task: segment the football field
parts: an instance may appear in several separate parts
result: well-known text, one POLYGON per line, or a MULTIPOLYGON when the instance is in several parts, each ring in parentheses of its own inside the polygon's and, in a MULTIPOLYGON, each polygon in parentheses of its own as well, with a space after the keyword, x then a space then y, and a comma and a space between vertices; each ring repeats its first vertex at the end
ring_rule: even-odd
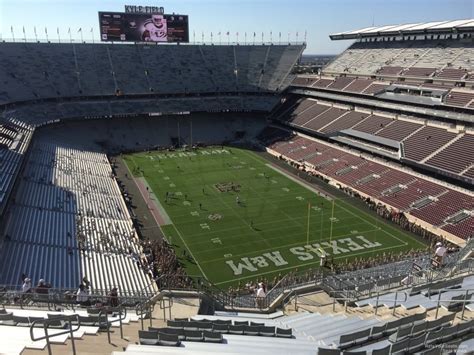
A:
POLYGON ((385 252, 399 252, 403 250, 425 248, 424 244, 406 233, 387 224, 365 211, 353 206, 343 199, 333 199, 307 185, 288 173, 283 171, 252 151, 234 148, 213 147, 200 149, 192 152, 146 152, 123 156, 137 182, 147 188, 146 193, 150 206, 160 217, 161 229, 190 275, 202 275, 220 287, 226 287, 251 280, 266 278, 271 280, 276 275, 307 268, 318 267, 321 255, 326 254, 337 263, 348 259, 368 257, 385 252))

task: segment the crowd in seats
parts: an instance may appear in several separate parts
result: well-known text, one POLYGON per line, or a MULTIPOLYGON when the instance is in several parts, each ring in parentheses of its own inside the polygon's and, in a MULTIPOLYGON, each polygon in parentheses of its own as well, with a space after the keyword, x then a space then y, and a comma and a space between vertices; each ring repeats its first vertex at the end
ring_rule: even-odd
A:
MULTIPOLYGON (((271 144, 268 148, 297 165, 304 164, 304 168, 311 174, 325 178, 329 178, 342 183, 349 187, 348 193, 355 194, 361 193, 385 204, 391 208, 395 217, 399 212, 408 213, 435 226, 444 225, 446 218, 465 209, 470 210, 474 209, 472 196, 387 166, 367 160, 363 157, 342 150, 327 144, 299 136, 296 136, 290 140, 271 144), (428 202, 417 207, 416 202, 429 198, 428 202), (301 147, 306 147, 303 151, 301 147)), ((458 232, 453 234, 464 239, 470 237, 469 232, 458 232)))
POLYGON ((159 240, 143 240, 142 243, 143 251, 147 260, 148 270, 153 279, 157 280, 158 288, 172 287, 181 288, 192 285, 191 279, 187 277, 185 270, 182 266, 181 259, 189 258, 190 256, 186 254, 178 256, 173 248, 168 243, 165 239, 159 240), (171 279, 164 278, 160 280, 162 275, 172 275, 171 279))

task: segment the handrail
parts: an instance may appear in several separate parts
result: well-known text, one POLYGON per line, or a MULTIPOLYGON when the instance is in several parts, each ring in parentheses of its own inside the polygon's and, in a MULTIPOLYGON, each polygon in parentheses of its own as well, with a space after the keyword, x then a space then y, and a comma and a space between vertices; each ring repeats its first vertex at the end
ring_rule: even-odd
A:
MULTIPOLYGON (((2 292, 0 292, 0 304, 6 302, 10 305, 12 301, 23 310, 25 301, 33 301, 39 306, 47 307, 50 311, 56 311, 58 306, 61 306, 75 310, 75 307, 81 305, 76 301, 76 297, 72 294, 57 292, 57 289, 49 289, 49 292, 45 294, 41 294, 33 292, 25 293, 18 290, 13 290, 2 292)), ((132 307, 141 302, 148 300, 152 295, 148 297, 141 295, 137 296, 119 296, 120 305, 123 307, 127 306, 132 307)), ((112 297, 111 296, 107 296, 95 294, 88 294, 87 298, 89 301, 107 304, 112 297)))
POLYGON ((30 337, 32 341, 37 341, 46 339, 47 346, 48 350, 48 354, 51 355, 52 353, 50 341, 50 338, 70 333, 70 337, 71 341, 73 354, 76 355, 76 352, 74 339, 74 335, 73 333, 79 330, 81 325, 79 315, 75 314, 73 315, 65 315, 57 318, 49 319, 42 319, 36 320, 31 324, 30 329, 30 337), (52 335, 48 334, 48 326, 53 323, 55 323, 59 320, 60 321, 68 321, 69 325, 68 329, 61 332, 52 334, 52 335), (45 335, 41 337, 35 337, 33 330, 35 329, 36 324, 40 323, 43 325, 45 335), (77 320, 77 328, 73 330, 72 324, 72 320, 77 320))
MULTIPOLYGON (((445 288, 441 289, 438 289, 437 306, 435 315, 435 319, 439 318, 438 317, 439 310, 440 304, 441 302, 452 303, 458 303, 462 302, 462 310, 461 319, 464 320, 464 315, 467 301, 471 299, 471 298, 474 294, 474 288, 467 289, 459 288, 454 289, 452 288, 445 288), (460 291, 464 292, 465 291, 464 297, 461 298, 463 299, 453 300, 452 297, 449 299, 442 299, 442 296, 444 292, 448 292, 451 291, 460 291)), ((428 293, 428 297, 431 301, 432 299, 432 295, 429 291, 428 293)))
MULTIPOLYGON (((355 298, 353 297, 333 297, 333 312, 335 312, 336 302, 337 301, 344 301, 344 307, 345 311, 347 311, 348 301, 351 301, 355 298)), ((331 293, 337 294, 335 293, 341 293, 341 291, 329 291, 329 295, 331 298, 331 293)), ((345 290, 347 291, 342 291, 342 293, 345 292, 349 293, 351 291, 349 290, 345 290)))
POLYGON ((141 321, 141 329, 144 330, 144 325, 143 316, 147 314, 150 314, 150 326, 152 326, 152 317, 151 315, 154 310, 154 303, 153 303, 148 300, 147 300, 137 305, 135 311, 137 316, 139 316, 141 321))
POLYGON ((104 317, 105 319, 105 323, 107 330, 107 335, 109 344, 111 344, 110 330, 110 326, 111 324, 116 322, 120 322, 120 330, 122 340, 123 338, 123 333, 122 322, 126 317, 127 312, 125 308, 121 306, 115 307, 109 307, 108 306, 101 308, 101 309, 98 315, 99 322, 99 326, 100 326, 101 318, 104 317), (115 310, 118 310, 119 314, 119 318, 115 320, 111 321, 110 322, 107 315, 115 310), (122 319, 122 309, 125 309, 125 313, 122 319))
MULTIPOLYGON (((392 315, 395 315, 395 312, 398 300, 399 301, 402 303, 402 302, 406 302, 408 298, 408 293, 404 291, 395 291, 395 296, 394 300, 383 300, 389 302, 394 302, 392 315), (405 298, 403 301, 399 300, 398 299, 398 295, 399 293, 405 296, 405 298)), ((379 302, 380 293, 378 291, 377 293, 377 297, 375 307, 375 315, 377 315, 379 302)))

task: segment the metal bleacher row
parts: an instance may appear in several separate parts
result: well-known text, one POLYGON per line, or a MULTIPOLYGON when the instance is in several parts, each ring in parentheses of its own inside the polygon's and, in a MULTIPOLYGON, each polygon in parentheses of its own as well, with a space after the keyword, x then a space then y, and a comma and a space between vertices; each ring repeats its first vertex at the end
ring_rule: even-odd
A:
MULTIPOLYGON (((474 65, 470 59, 474 56, 474 46, 471 41, 450 40, 446 39, 442 40, 425 40, 421 41, 388 41, 366 42, 356 42, 344 52, 335 60, 325 67, 325 72, 364 74, 376 74, 383 67, 387 66, 396 68, 423 69, 429 67, 433 73, 437 70, 445 69, 446 67, 454 69, 462 69, 469 72, 474 71, 474 65)), ((395 75, 402 71, 401 70, 384 73, 395 75)), ((422 70, 423 74, 428 71, 422 70)), ((460 76, 459 72, 456 77, 460 76)))
POLYGON ((8 196, 21 164, 21 162, 29 144, 33 133, 32 129, 25 123, 12 120, 12 122, 4 123, 0 124, 0 215, 3 210, 7 201, 8 196))
POLYGON ((322 76, 301 76, 296 78, 291 85, 310 87, 327 90, 331 90, 368 95, 377 95, 392 84, 423 90, 425 93, 431 89, 442 89, 441 104, 472 109, 474 105, 474 93, 472 89, 474 68, 471 60, 474 55, 474 45, 472 40, 460 40, 446 39, 426 40, 396 41, 356 42, 322 69, 322 76), (464 85, 457 85, 460 81, 464 85))
MULTIPOLYGON (((400 87, 407 86, 414 88, 422 89, 425 91, 432 89, 441 89, 445 91, 441 102, 445 105, 467 108, 471 109, 474 108, 474 91, 467 88, 458 88, 450 83, 424 83, 413 81, 398 81, 393 78, 376 79, 349 77, 335 77, 324 76, 320 77, 310 76, 299 76, 293 80, 292 85, 296 87, 300 86, 339 91, 349 93, 354 93, 374 96, 381 93, 391 85, 396 85, 400 87)), ((391 73, 391 67, 385 67, 377 74, 382 75, 386 73, 391 73)), ((426 76, 419 75, 416 80, 426 79, 426 76)))
POLYGON ((273 117, 287 124, 325 135, 333 136, 338 134, 342 131, 350 129, 354 131, 365 133, 376 138, 385 138, 403 144, 403 158, 411 160, 469 178, 474 167, 474 157, 471 153, 474 146, 474 132, 462 132, 456 133, 434 123, 412 117, 397 117, 382 112, 378 113, 351 110, 344 106, 336 106, 329 102, 306 98, 297 101, 289 100, 273 117))
MULTIPOLYGON (((261 353, 284 354, 292 353, 305 354, 370 354, 390 354, 399 351, 423 351, 442 341, 447 342, 469 336, 474 332, 474 324, 473 320, 455 323, 455 313, 450 313, 436 319, 427 320, 426 311, 386 321, 374 317, 364 318, 353 316, 300 312, 285 316, 279 312, 265 316, 253 314, 220 312, 214 316, 196 316, 191 319, 181 319, 169 322, 166 328, 150 328, 146 331, 139 331, 140 345, 129 345, 124 353, 130 354, 147 353, 174 354, 185 353, 202 354, 219 353, 224 354, 249 353, 261 353)), ((118 355, 122 352, 114 352, 113 355, 118 355)))
POLYGON ((93 290, 109 290, 116 286, 122 294, 143 290, 149 286, 150 280, 147 274, 137 264, 141 254, 139 242, 126 206, 105 154, 99 152, 80 150, 51 142, 36 140, 31 148, 13 204, 7 216, 5 231, 6 238, 0 253, 0 284, 11 285, 18 284, 20 276, 23 272, 36 283, 43 278, 54 287, 76 288, 83 276, 87 276, 91 283, 93 290))
MULTIPOLYGON (((105 314, 99 318, 97 313, 94 309, 80 310, 66 310, 61 312, 27 309, 7 308, 5 309, 0 309, 0 351, 2 354, 17 355, 21 354, 25 349, 38 350, 44 350, 47 345, 46 340, 31 341, 30 332, 30 328, 35 321, 36 325, 33 330, 33 334, 38 337, 44 335, 42 324, 44 320, 49 320, 76 315, 77 317, 71 324, 76 325, 78 320, 82 323, 78 330, 73 331, 73 335, 75 339, 80 339, 88 335, 96 336, 100 330, 107 327, 106 323, 105 314)), ((132 314, 107 314, 108 327, 115 328, 119 326, 117 319, 122 318, 121 324, 126 325, 139 320, 139 316, 132 314)), ((51 335, 64 332, 67 323, 59 319, 55 322, 51 323, 47 332, 51 335)), ((55 336, 50 339, 51 343, 56 344, 64 344, 70 336, 69 331, 64 334, 55 336)))
POLYGON ((449 218, 465 211, 470 211, 474 209, 472 195, 465 192, 458 191, 436 183, 365 158, 321 141, 300 136, 295 136, 291 139, 276 142, 268 146, 268 149, 292 161, 301 163, 332 180, 343 184, 363 194, 380 201, 398 210, 412 215, 432 225, 449 232, 457 237, 466 239, 472 235, 474 217, 467 212, 460 221, 449 218), (419 202, 426 199, 426 203, 419 202))
POLYGON ((105 95, 113 95, 119 91, 124 94, 171 93, 241 92, 278 91, 284 88, 288 83, 286 79, 290 69, 300 55, 304 47, 300 45, 210 46, 191 45, 165 46, 130 44, 87 44, 51 43, 15 43, 1 42, 0 47, 0 81, 4 84, 0 94, 0 104, 11 102, 51 98, 105 95), (30 59, 33 54, 36 59, 33 65, 30 59))

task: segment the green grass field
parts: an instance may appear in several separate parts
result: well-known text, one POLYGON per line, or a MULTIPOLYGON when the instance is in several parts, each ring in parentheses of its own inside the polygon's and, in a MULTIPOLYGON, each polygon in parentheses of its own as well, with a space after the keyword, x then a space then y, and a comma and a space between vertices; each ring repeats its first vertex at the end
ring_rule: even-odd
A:
POLYGON ((425 248, 424 244, 411 236, 383 222, 366 212, 355 207, 342 199, 333 200, 321 196, 315 191, 272 167, 268 161, 251 151, 233 148, 208 148, 193 152, 173 152, 169 153, 155 152, 128 155, 123 157, 134 176, 144 178, 169 217, 170 223, 161 227, 167 239, 173 244, 189 275, 203 275, 221 288, 260 278, 270 279, 279 274, 319 266, 321 253, 328 253, 336 262, 357 257, 365 257, 384 252, 399 252, 403 250, 425 248), (235 189, 227 192, 220 191, 233 185, 235 189), (173 193, 166 202, 166 192, 173 193))

